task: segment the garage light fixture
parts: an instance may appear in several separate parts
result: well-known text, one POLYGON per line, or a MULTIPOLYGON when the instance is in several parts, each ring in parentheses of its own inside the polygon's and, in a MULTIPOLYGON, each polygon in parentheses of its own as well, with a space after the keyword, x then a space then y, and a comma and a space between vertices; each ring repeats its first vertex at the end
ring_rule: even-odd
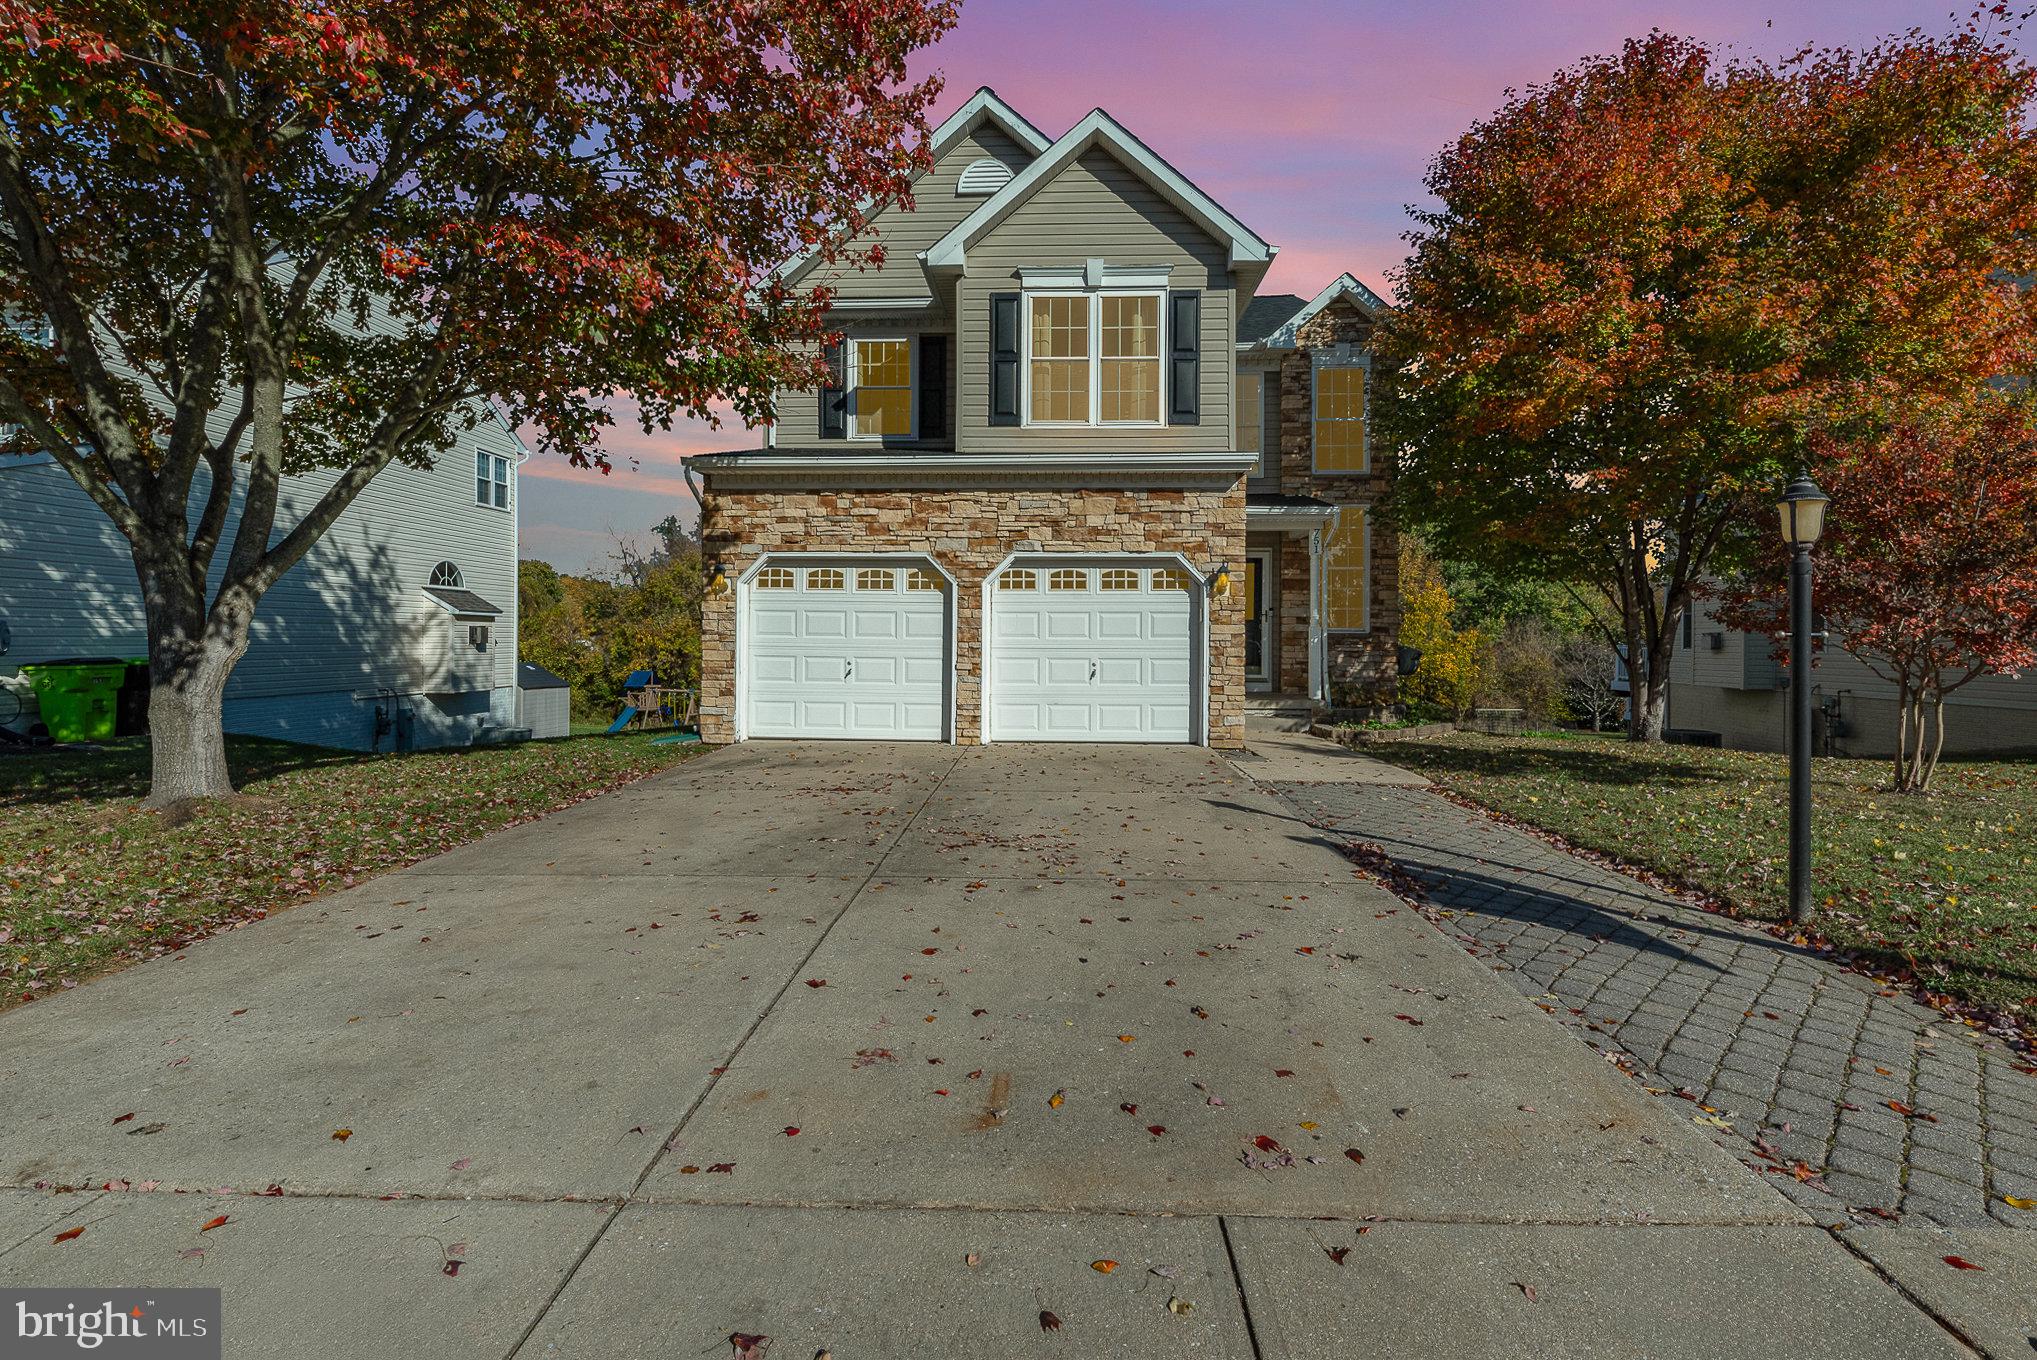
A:
POLYGON ((1211 579, 1211 589, 1213 594, 1220 597, 1229 595, 1231 588, 1230 568, 1228 562, 1219 562, 1214 568, 1211 579))
POLYGON ((718 560, 709 565, 709 579, 707 585, 708 593, 716 596, 727 594, 729 590, 729 582, 722 563, 718 560))

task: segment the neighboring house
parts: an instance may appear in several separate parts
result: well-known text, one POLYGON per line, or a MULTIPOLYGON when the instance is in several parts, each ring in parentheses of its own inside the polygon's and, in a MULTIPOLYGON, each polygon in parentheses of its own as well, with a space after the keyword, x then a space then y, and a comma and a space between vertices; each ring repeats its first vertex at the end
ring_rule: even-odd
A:
MULTIPOLYGON (((358 750, 394 750, 475 743, 517 735, 517 466, 526 451, 492 408, 426 471, 393 464, 377 475, 322 539, 265 594, 252 625, 250 646, 229 680, 223 715, 227 731, 358 750)), ((33 696, 17 669, 39 661, 84 657, 145 658, 148 645, 140 593, 128 546, 107 517, 47 454, 0 458, 0 615, 12 644, 0 661, 0 682, 22 694, 28 710, 11 725, 21 730, 37 719, 33 696)), ((319 472, 284 478, 277 523, 287 526, 337 475, 319 472)), ((224 538, 229 545, 238 523, 237 503, 224 538)), ((202 503, 206 485, 201 472, 193 503, 202 503)), ((215 567, 215 585, 228 553, 222 546, 215 567)))
MULTIPOLYGON (((1299 702, 1391 697, 1397 605, 1392 536, 1366 513, 1390 476, 1366 442, 1367 331, 1381 303, 1347 275, 1314 299, 1253 297, 1276 251, 1099 109, 1052 141, 985 88, 932 134, 933 168, 914 185, 915 210, 881 207, 868 230, 887 250, 884 265, 836 279, 827 388, 778 393, 764 449, 696 456, 712 585, 704 607, 701 732, 711 742, 769 736, 991 741, 1169 741, 1239 747, 1253 690, 1299 702)), ((798 283, 819 266, 811 255, 787 263, 781 275, 798 283)))
MULTIPOLYGON (((1787 653, 1763 636, 1729 628, 1714 618, 1715 601, 1699 600, 1686 612, 1671 660, 1668 725, 1675 730, 1718 734, 1726 747, 1780 752, 1786 749, 1789 720, 1787 653)), ((1820 753, 1862 757, 1893 757, 1897 730, 1897 689, 1835 643, 1823 645, 1812 671, 1814 749, 1820 753)), ((1984 755, 2037 752, 2037 673, 2016 678, 1982 677, 1949 695, 1945 708, 1947 754, 1984 755)))

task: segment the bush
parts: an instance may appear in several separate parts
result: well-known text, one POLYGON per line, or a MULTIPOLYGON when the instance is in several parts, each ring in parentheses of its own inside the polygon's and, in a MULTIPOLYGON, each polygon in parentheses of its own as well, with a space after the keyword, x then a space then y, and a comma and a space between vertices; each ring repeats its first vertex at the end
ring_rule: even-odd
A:
POLYGON ((1401 644, 1420 650, 1421 660, 1414 674, 1403 679, 1399 693, 1414 717, 1459 719, 1470 710, 1487 687, 1492 665, 1492 645, 1479 628, 1457 629, 1452 620, 1453 602, 1437 562, 1417 547, 1405 547, 1401 567, 1401 644))

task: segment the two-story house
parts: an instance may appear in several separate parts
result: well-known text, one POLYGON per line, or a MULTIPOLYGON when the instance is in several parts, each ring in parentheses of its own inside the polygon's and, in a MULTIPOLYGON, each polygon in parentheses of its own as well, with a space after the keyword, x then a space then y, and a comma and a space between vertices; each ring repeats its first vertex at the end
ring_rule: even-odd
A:
MULTIPOLYGON (((1391 697, 1396 610, 1392 536, 1367 513, 1391 474, 1366 441, 1367 331, 1381 303, 1347 274, 1312 300, 1254 297, 1277 251, 1099 108, 1052 141, 986 88, 932 133, 933 165, 914 186, 914 208, 880 207, 866 229, 885 249, 883 265, 834 278, 826 387, 778 393, 764 448, 696 457, 710 585, 703 613, 702 737, 810 737, 992 741, 1165 741, 1240 747, 1255 690, 1273 705, 1391 697)), ((783 267, 789 282, 818 282, 809 256, 783 267)))

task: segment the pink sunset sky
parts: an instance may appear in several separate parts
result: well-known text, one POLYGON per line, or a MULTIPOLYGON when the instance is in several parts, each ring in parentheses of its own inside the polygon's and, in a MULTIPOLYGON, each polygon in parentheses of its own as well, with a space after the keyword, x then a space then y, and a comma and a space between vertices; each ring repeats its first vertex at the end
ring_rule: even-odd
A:
MULTIPOLYGON (((1780 57, 1804 45, 1859 46, 1914 27, 1945 33, 1957 22, 1943 0, 1709 0, 1702 5, 1609 0, 1345 0, 1287 0, 1279 6, 1188 0, 963 0, 958 28, 915 62, 915 73, 945 75, 934 122, 988 84, 1051 138, 1100 105, 1281 251, 1260 292, 1311 295, 1344 269, 1390 297, 1393 269, 1403 256, 1408 205, 1423 200, 1422 175, 1432 154, 1500 104, 1507 88, 1528 86, 1584 55, 1616 50, 1624 39, 1660 28, 1762 58, 1780 57)), ((619 535, 636 538, 671 513, 690 521, 694 507, 677 461, 688 452, 756 446, 758 436, 733 423, 718 429, 696 423, 648 437, 627 423, 607 441, 616 470, 604 477, 541 455, 525 463, 521 485, 522 553, 575 573, 606 568, 619 535)))

